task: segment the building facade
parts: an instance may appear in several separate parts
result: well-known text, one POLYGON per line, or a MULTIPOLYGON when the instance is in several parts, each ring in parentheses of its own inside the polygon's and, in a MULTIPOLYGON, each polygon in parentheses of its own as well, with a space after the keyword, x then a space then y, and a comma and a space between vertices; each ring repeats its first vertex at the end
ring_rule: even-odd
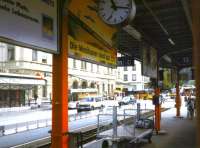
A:
MULTIPOLYGON (((0 43, 0 107, 4 107, 21 106, 26 105, 30 101, 38 98, 45 99, 51 99, 52 85, 52 54, 45 53, 43 52, 11 45, 3 43, 0 43)), ((130 91, 141 90, 145 89, 145 85, 149 80, 149 79, 141 75, 141 63, 135 60, 135 66, 121 67, 114 68, 108 67, 71 58, 68 58, 68 69, 69 79, 68 83, 69 95, 69 99, 74 101, 82 99, 81 98, 93 95, 99 96, 112 97, 115 95, 115 91, 117 87, 121 87, 123 90, 130 91)))
POLYGON ((146 85, 149 81, 149 78, 142 75, 142 67, 141 62, 135 60, 134 65, 134 66, 117 67, 116 85, 121 88, 125 91, 138 91, 146 89, 146 85))
POLYGON ((0 43, 0 107, 6 107, 21 106, 25 105, 29 102, 38 98, 46 98, 51 96, 51 85, 52 59, 52 55, 39 51, 29 49, 11 45, 3 43, 0 43))
POLYGON ((96 64, 91 63, 84 61, 68 58, 69 70, 69 86, 70 92, 72 96, 71 100, 79 100, 79 99, 88 95, 96 95, 101 96, 112 97, 114 94, 115 85, 116 79, 115 74, 116 76, 116 69, 111 68, 96 64))

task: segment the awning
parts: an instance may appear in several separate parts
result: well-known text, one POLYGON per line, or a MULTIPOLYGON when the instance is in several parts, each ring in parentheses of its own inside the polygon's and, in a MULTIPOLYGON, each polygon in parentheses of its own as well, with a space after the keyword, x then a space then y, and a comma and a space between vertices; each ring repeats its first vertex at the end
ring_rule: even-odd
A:
POLYGON ((6 77, 0 77, 0 84, 12 84, 17 85, 15 84, 20 85, 18 84, 23 85, 45 85, 45 80, 43 79, 36 79, 32 78, 34 79, 28 78, 20 78, 6 77))
POLYGON ((72 94, 73 93, 79 93, 84 92, 82 93, 88 92, 86 93, 93 92, 97 92, 97 89, 93 88, 88 88, 84 89, 72 89, 70 90, 72 94))
POLYGON ((41 85, 45 85, 45 80, 43 79, 32 78, 16 77, 11 77, 7 76, 9 77, 0 77, 0 89, 30 89, 34 87, 34 86, 41 85))

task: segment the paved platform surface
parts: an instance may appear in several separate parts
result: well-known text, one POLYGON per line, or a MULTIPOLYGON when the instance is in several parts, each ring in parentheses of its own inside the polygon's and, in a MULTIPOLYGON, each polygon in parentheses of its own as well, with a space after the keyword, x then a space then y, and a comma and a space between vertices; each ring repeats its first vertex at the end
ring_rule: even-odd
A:
POLYGON ((175 108, 171 109, 167 111, 162 114, 162 120, 161 124, 162 130, 164 130, 168 133, 164 135, 154 135, 152 138, 152 143, 150 144, 143 144, 139 146, 142 148, 196 148, 196 123, 194 118, 193 120, 187 119, 187 111, 185 107, 182 107, 181 112, 183 118, 174 118, 174 116, 176 112, 175 108))

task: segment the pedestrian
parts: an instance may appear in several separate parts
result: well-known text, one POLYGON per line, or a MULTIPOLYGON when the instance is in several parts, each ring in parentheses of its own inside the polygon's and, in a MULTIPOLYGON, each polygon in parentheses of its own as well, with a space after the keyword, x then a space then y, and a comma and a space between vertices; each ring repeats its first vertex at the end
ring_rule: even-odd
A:
POLYGON ((36 104, 38 96, 37 94, 34 94, 34 98, 35 104, 36 104))
POLYGON ((194 101, 191 97, 191 95, 190 95, 187 100, 186 104, 187 108, 187 118, 192 119, 193 119, 194 115, 194 101))

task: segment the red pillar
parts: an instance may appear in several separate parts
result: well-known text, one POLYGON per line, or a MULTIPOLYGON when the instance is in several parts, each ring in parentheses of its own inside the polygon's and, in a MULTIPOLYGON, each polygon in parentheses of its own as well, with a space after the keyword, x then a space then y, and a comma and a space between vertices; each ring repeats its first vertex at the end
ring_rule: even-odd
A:
POLYGON ((68 132, 68 40, 67 36, 68 36, 67 16, 63 16, 62 21, 62 42, 61 47, 60 54, 54 54, 53 57, 53 79, 52 100, 52 143, 51 147, 54 148, 68 148, 68 137, 63 134, 67 132, 68 132))
POLYGON ((181 101, 180 95, 179 82, 179 70, 177 70, 177 77, 176 90, 176 116, 179 117, 180 117, 180 113, 181 101))
MULTIPOLYGON (((156 105, 155 106, 155 129, 157 133, 160 131, 160 127, 161 113, 161 106, 162 105, 158 104, 156 105)), ((155 90, 155 95, 158 96, 160 95, 160 90, 161 89, 157 88, 155 90)))

